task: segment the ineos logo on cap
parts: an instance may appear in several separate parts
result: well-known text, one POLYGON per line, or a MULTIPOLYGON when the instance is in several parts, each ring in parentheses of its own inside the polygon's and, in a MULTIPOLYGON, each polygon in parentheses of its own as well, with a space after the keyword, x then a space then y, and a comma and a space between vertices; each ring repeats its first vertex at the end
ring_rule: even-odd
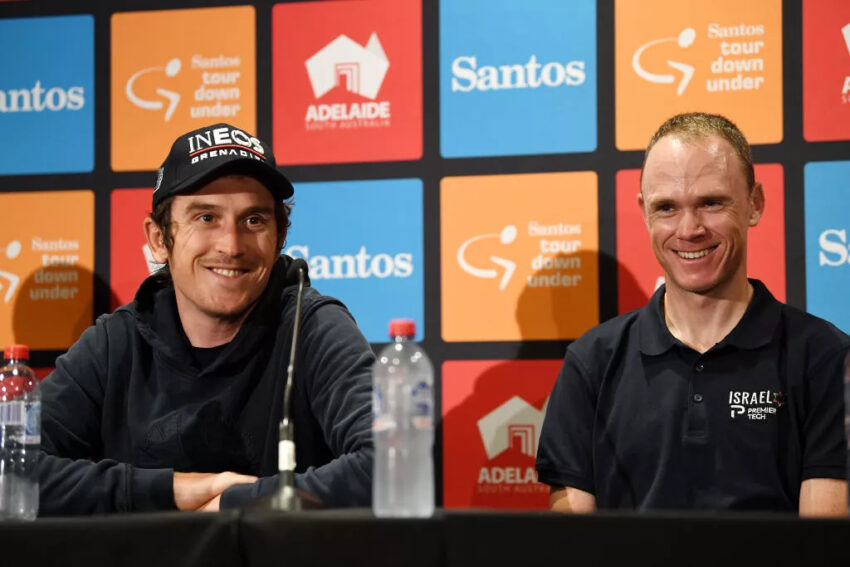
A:
POLYGON ((154 208, 166 198, 175 194, 191 192, 221 176, 235 174, 243 174, 253 176, 263 183, 277 199, 286 199, 292 196, 293 190, 291 183, 277 168, 271 148, 258 138, 242 129, 223 123, 209 126, 183 134, 174 143, 167 157, 158 171, 153 200, 154 208))

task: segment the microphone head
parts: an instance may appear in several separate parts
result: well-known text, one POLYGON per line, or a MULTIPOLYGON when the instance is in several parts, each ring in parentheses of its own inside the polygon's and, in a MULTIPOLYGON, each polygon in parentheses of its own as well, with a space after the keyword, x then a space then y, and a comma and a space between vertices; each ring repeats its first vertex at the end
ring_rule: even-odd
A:
POLYGON ((299 269, 303 270, 305 284, 309 282, 307 275, 309 270, 307 262, 302 258, 294 258, 286 270, 286 280, 289 282, 296 283, 299 281, 298 274, 299 269))

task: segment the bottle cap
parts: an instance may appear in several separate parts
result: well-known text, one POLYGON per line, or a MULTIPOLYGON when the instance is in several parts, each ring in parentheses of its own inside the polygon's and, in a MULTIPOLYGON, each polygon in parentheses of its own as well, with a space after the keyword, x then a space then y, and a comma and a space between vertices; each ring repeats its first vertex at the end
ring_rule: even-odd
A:
POLYGON ((398 336, 410 338, 415 337, 415 322, 410 319, 394 319, 390 321, 389 328, 389 333, 390 337, 394 337, 398 336))
POLYGON ((29 349, 27 345, 17 344, 7 346, 4 350, 4 360, 17 359, 22 359, 29 360, 29 349))

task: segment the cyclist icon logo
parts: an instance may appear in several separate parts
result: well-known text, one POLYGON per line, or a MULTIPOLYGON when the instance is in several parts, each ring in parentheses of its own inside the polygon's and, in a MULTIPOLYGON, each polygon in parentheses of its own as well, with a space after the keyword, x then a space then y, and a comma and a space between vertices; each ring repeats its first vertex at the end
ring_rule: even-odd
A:
MULTIPOLYGON (((138 96, 134 90, 134 83, 141 76, 152 72, 163 71, 167 77, 174 77, 180 72, 182 64, 179 58, 173 58, 163 67, 161 66, 151 67, 138 71, 131 76, 126 85, 125 90, 126 95, 130 102, 139 107, 148 110, 159 110, 163 108, 164 104, 163 100, 147 100, 138 96)), ((173 114, 181 98, 179 93, 160 88, 158 88, 154 91, 163 98, 169 101, 169 105, 165 112, 164 121, 169 121, 173 114)))
MULTIPOLYGON (((21 278, 17 275, 0 269, 0 294, 3 294, 3 303, 9 303, 14 295, 21 278), (5 293, 2 292, 5 287, 5 293)), ((8 259, 12 260, 18 257, 22 249, 21 243, 17 240, 13 240, 5 248, 5 255, 8 259)))
MULTIPOLYGON (((650 72, 643 68, 640 59, 645 50, 653 46, 663 43, 674 42, 683 49, 692 46, 697 35, 693 28, 686 28, 676 37, 670 37, 653 40, 639 47, 633 56, 632 65, 635 72, 646 81, 659 84, 673 84, 677 78, 671 73, 662 74, 650 72)), ((694 73, 694 67, 684 63, 668 60, 667 65, 671 68, 680 72, 682 76, 677 89, 677 96, 682 96, 694 73)))
MULTIPOLYGON (((457 252, 457 260, 461 268, 466 272, 475 277, 487 279, 496 279, 499 275, 498 270, 493 268, 481 268, 473 266, 466 261, 465 254, 468 246, 475 242, 486 239, 496 238, 504 245, 509 245, 515 241, 517 234, 517 228, 513 225, 506 225, 499 234, 491 233, 475 236, 462 243, 457 252)), ((499 286, 500 291, 504 290, 508 284, 516 268, 516 263, 510 260, 497 256, 490 256, 489 260, 504 269, 499 286)))

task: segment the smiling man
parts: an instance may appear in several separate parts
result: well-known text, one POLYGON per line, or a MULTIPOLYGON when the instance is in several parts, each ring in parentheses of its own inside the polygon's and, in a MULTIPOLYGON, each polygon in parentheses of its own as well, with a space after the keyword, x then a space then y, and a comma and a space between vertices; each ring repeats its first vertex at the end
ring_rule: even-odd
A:
MULTIPOLYGON (((242 504, 273 491, 277 483, 279 423, 296 307, 297 275, 291 258, 279 255, 288 230, 292 185, 277 168, 270 146, 240 129, 219 123, 178 137, 158 173, 151 214, 143 223, 147 242, 156 261, 165 267, 142 283, 133 302, 101 317, 57 363, 55 371, 43 382, 43 422, 40 479, 42 515, 173 509, 210 510, 242 504)), ((365 506, 371 502, 371 348, 342 304, 308 287, 304 291, 296 377, 292 397, 297 460, 295 485, 328 506, 365 506)))
POLYGON ((555 511, 582 512, 615 508, 653 509, 750 509, 798 511, 800 515, 846 515, 845 448, 843 437, 843 364, 850 340, 831 324, 778 302, 760 281, 747 278, 747 236, 765 211, 764 189, 755 181, 750 147, 736 126, 721 116, 693 113, 675 116, 663 124, 650 140, 645 156, 638 200, 655 254, 664 271, 666 284, 658 289, 646 307, 601 324, 570 345, 548 405, 537 456, 539 480, 551 486, 550 505, 555 511))

